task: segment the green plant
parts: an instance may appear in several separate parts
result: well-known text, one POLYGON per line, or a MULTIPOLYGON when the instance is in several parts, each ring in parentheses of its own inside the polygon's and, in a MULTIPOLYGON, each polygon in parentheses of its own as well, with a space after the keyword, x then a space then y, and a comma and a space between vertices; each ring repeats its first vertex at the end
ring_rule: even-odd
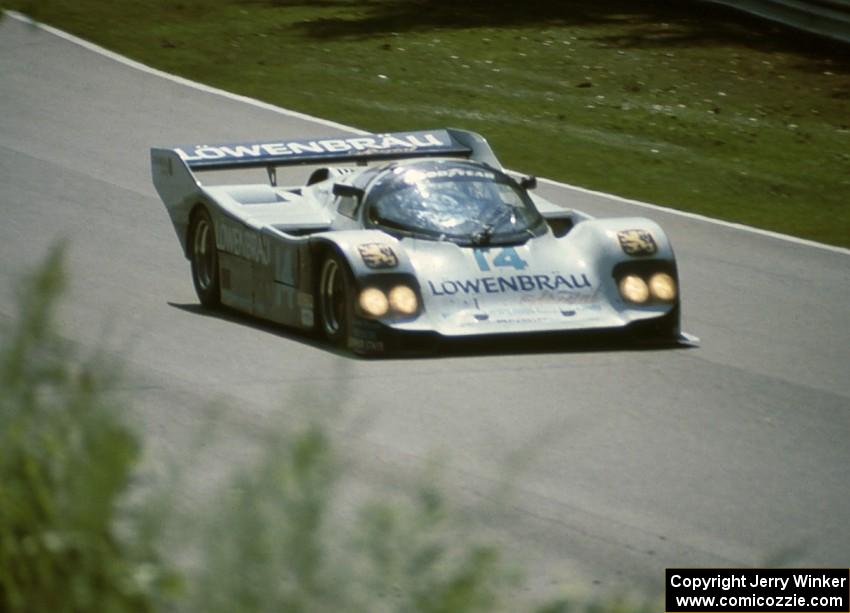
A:
POLYGON ((236 610, 256 612, 304 612, 341 611, 457 613, 499 610, 512 584, 502 581, 509 575, 500 567, 496 549, 459 536, 454 516, 437 488, 426 484, 400 493, 392 500, 370 500, 349 513, 338 513, 347 506, 338 484, 346 472, 333 453, 326 428, 314 425, 288 435, 276 434, 263 442, 261 460, 229 482, 200 538, 203 563, 194 571, 192 598, 186 610, 222 613, 236 610))
MULTIPOLYGON (((518 574, 501 559, 498 549, 476 535, 429 473, 416 485, 372 491, 357 503, 342 486, 349 473, 334 452, 327 425, 322 423, 295 430, 266 433, 258 441, 259 460, 227 479, 210 512, 179 508, 179 482, 136 491, 136 505, 125 502, 139 458, 140 445, 110 392, 119 374, 97 358, 82 360, 74 346, 59 336, 54 318, 65 283, 62 248, 53 249, 42 267, 23 285, 14 324, 4 326, 0 340, 0 609, 6 613, 50 612, 147 613, 178 610, 209 613, 308 613, 366 611, 373 613, 478 613, 527 609, 528 604, 517 600, 518 574), (158 546, 176 525, 180 534, 163 553, 169 557, 183 556, 181 573, 159 553, 158 546), (194 539, 182 528, 197 526, 194 539)), ((643 611, 641 602, 611 599, 588 604, 572 597, 542 605, 536 613, 643 611)))
POLYGON ((54 316, 65 283, 62 248, 52 250, 44 265, 22 288, 15 326, 6 326, 0 338, 0 542, 0 609, 11 613, 31 611, 74 612, 100 611, 105 613, 152 611, 170 576, 151 547, 130 528, 118 537, 119 499, 126 490, 140 448, 134 436, 122 422, 120 409, 109 397, 110 381, 115 373, 96 359, 85 361, 57 334, 54 316))

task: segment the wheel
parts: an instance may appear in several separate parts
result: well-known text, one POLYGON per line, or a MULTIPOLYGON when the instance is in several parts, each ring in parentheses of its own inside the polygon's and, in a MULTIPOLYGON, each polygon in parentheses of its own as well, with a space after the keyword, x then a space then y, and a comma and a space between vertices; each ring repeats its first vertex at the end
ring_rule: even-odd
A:
POLYGON ((347 263, 333 252, 325 256, 320 269, 318 288, 318 323, 321 334, 334 344, 344 346, 348 337, 353 316, 352 275, 347 263))
POLYGON ((215 240, 215 232, 212 220, 206 209, 200 208, 192 217, 189 236, 190 258, 193 283, 201 304, 206 307, 216 307, 220 305, 220 283, 218 265, 218 257, 215 240))

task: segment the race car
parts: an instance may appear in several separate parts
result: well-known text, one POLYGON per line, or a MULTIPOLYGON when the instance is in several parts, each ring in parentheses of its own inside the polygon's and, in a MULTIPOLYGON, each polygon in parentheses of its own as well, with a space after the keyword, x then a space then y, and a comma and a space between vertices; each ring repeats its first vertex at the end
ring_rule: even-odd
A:
POLYGON ((615 332, 627 337, 677 341, 680 337, 680 298, 676 261, 668 238, 655 222, 642 218, 595 219, 582 212, 550 202, 532 193, 537 179, 507 173, 484 138, 467 130, 438 130, 151 149, 152 179, 169 215, 191 269, 195 290, 204 307, 224 306, 274 322, 320 334, 331 343, 364 355, 413 347, 418 341, 548 333, 615 332), (208 186, 197 180, 196 172, 266 168, 269 181, 208 186), (313 166, 303 185, 277 186, 277 169, 295 165, 313 166))

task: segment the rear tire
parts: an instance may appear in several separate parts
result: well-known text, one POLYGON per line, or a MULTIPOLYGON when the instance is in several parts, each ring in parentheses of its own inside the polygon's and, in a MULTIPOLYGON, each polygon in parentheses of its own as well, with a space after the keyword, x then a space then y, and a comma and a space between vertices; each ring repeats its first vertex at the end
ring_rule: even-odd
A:
POLYGON ((211 218, 207 210, 200 207, 192 216, 189 235, 189 246, 192 276, 194 286, 199 299, 202 305, 208 308, 214 308, 219 306, 221 302, 219 268, 214 226, 211 218))
POLYGON ((347 263, 336 253, 331 252, 324 257, 321 264, 318 282, 318 326, 320 333, 332 343, 339 346, 344 346, 349 336, 351 323, 354 316, 353 309, 353 276, 347 263))

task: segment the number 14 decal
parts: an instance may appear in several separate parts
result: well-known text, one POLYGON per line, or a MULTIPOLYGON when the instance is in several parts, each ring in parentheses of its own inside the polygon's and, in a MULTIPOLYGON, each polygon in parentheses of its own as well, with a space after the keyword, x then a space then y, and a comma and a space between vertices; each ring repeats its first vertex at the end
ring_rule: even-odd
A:
POLYGON ((490 248, 480 248, 474 249, 474 255, 480 270, 486 272, 490 271, 491 267, 500 268, 513 268, 517 270, 524 270, 529 265, 521 257, 513 247, 507 247, 499 250, 495 255, 491 254, 490 248))

